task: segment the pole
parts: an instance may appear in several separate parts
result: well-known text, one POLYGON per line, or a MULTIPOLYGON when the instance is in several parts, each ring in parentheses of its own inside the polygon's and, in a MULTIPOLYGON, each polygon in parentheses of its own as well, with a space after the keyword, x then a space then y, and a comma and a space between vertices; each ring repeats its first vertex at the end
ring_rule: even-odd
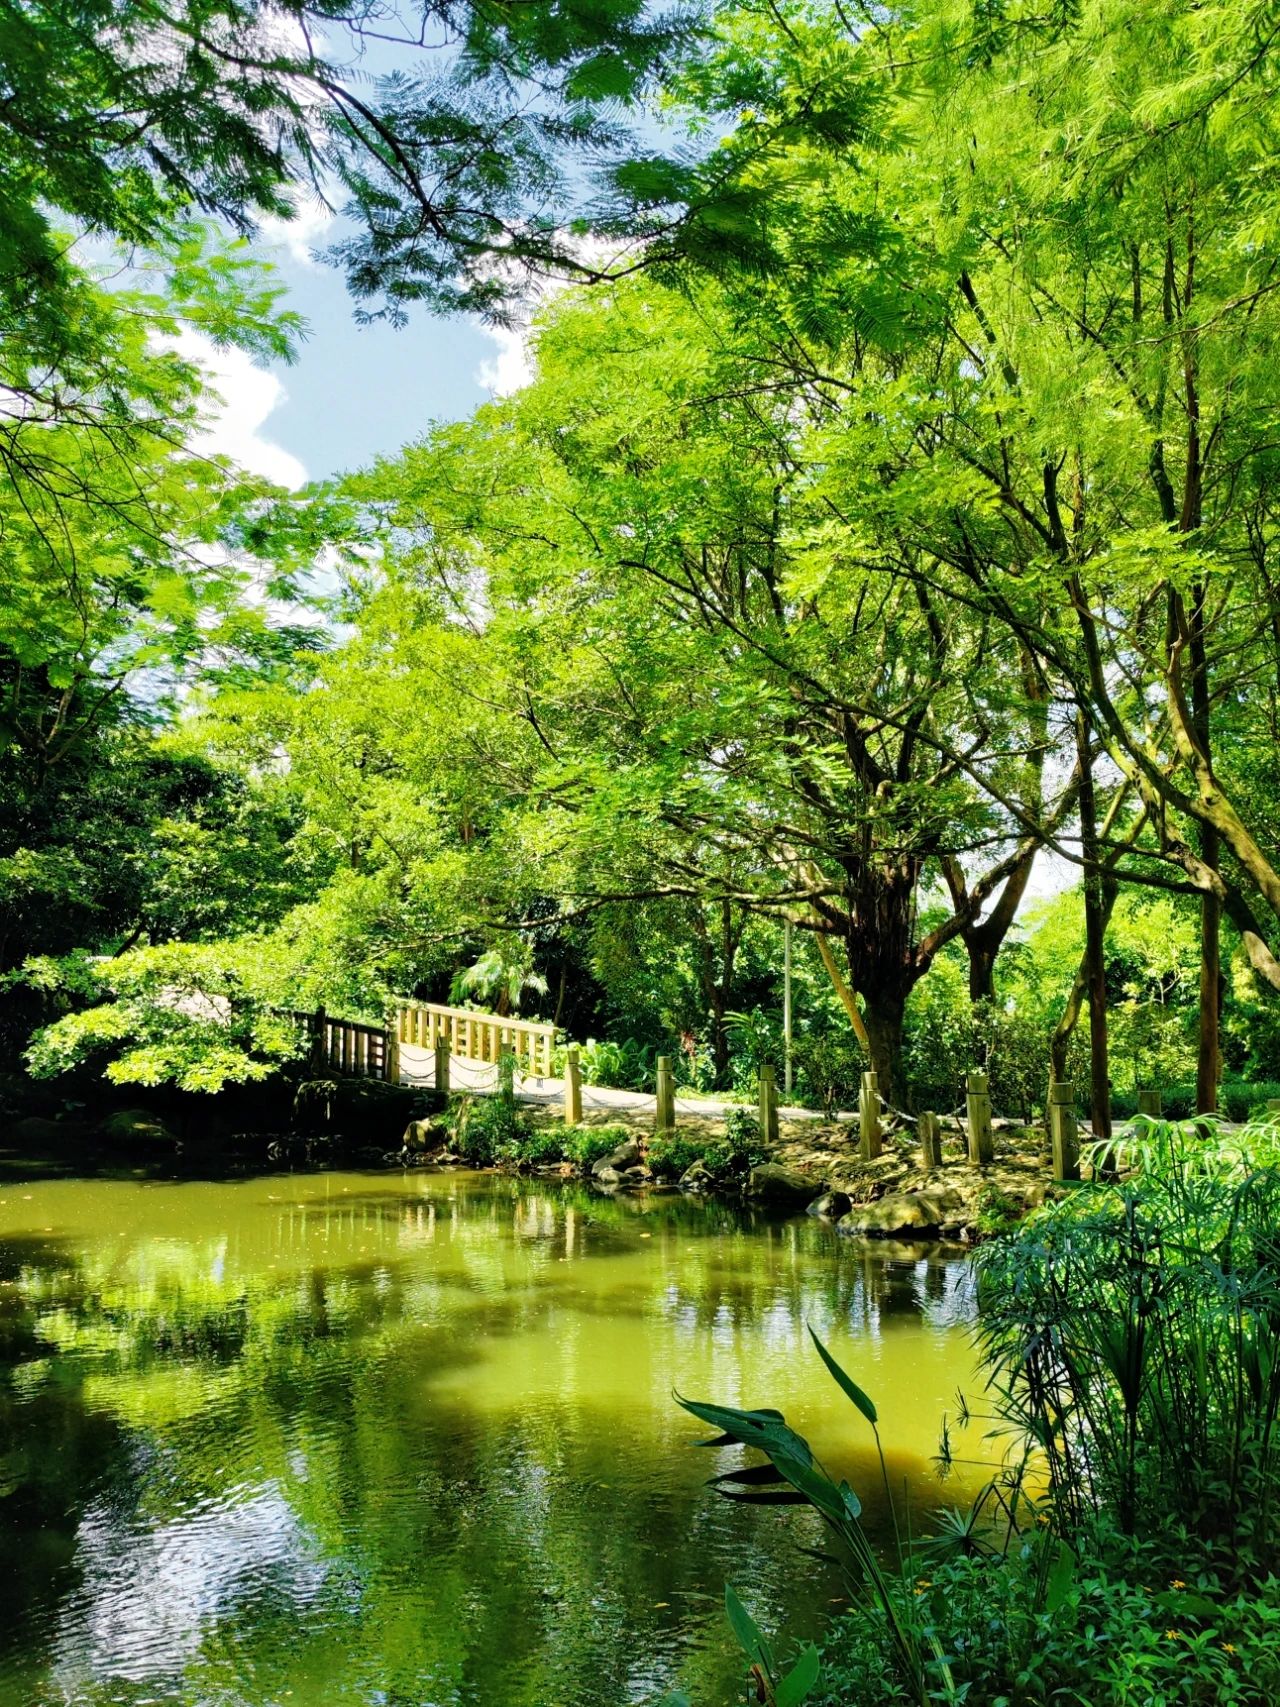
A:
POLYGON ((783 1016, 784 1038, 784 1091, 788 1098, 793 1094, 792 1042, 792 922, 788 917, 784 924, 784 1011, 783 1016))

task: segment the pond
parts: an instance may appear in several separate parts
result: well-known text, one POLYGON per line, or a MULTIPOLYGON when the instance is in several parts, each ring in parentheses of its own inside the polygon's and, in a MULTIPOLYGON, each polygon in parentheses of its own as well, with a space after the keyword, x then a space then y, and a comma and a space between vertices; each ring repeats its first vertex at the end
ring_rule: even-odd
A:
POLYGON ((307 1172, 224 1180, 6 1177, 0 1189, 0 1707, 181 1703, 185 1707, 604 1707, 655 1700, 679 1681, 702 1707, 738 1700, 741 1669, 721 1611, 727 1577, 769 1629, 811 1635, 842 1593, 842 1581, 796 1551, 820 1539, 808 1511, 731 1505, 704 1486, 730 1459, 691 1447, 705 1431, 673 1403, 672 1394, 778 1406, 877 1508, 868 1429, 820 1369, 804 1333, 810 1322, 878 1403, 893 1476, 921 1509, 965 1501, 981 1473, 934 1468, 940 1420, 972 1377, 970 1267, 935 1251, 859 1249, 807 1218, 778 1221, 665 1193, 609 1200, 580 1186, 475 1174, 307 1172))

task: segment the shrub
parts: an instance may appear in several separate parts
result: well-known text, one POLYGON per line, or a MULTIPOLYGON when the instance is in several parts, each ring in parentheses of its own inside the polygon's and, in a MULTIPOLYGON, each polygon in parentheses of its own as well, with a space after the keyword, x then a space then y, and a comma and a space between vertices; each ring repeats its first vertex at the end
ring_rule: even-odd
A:
POLYGON ((657 1133, 650 1139, 646 1154, 647 1163, 656 1178, 668 1181, 678 1180, 695 1162, 703 1161, 710 1146, 704 1141, 677 1132, 657 1133))
POLYGON ((745 1175, 753 1167, 769 1159, 769 1152, 762 1140, 758 1116, 751 1109, 733 1108, 726 1113, 724 1140, 714 1146, 717 1164, 711 1169, 727 1175, 745 1175))
POLYGON ((1041 1445, 1058 1517, 1069 1530, 1095 1514, 1113 1514, 1123 1532, 1141 1534, 1164 1525, 1171 1510, 1184 1512, 1208 1533, 1223 1533, 1270 1550, 1274 1516, 1271 1488, 1280 1384, 1280 1179, 1270 1167, 1278 1141, 1275 1127, 1262 1126, 1237 1137, 1164 1122, 1147 1124, 1136 1138, 1093 1147, 1097 1160, 1112 1156, 1129 1172, 1122 1184, 1082 1189, 1034 1214, 1011 1234, 984 1247, 979 1259, 984 1354, 1005 1420, 1041 1445))
POLYGON ((1225 1082, 1220 1089, 1220 1108, 1227 1118, 1234 1122, 1241 1123, 1263 1116, 1268 1101, 1280 1100, 1280 1082, 1264 1080, 1249 1082, 1225 1082))
POLYGON ((836 1034, 801 1034, 793 1041, 793 1062, 800 1087, 820 1105, 829 1118, 840 1106, 855 1107, 866 1060, 866 1055, 851 1032, 836 1034))
POLYGON ((537 1166, 562 1161, 566 1155, 563 1130, 553 1126, 534 1127, 525 1119, 520 1130, 499 1141, 494 1148, 499 1161, 520 1166, 537 1166))
MULTIPOLYGON (((963 1699, 967 1707, 1036 1707, 1049 1702, 1150 1703, 1154 1707, 1267 1707, 1280 1697, 1280 1630, 1271 1599, 1227 1590, 1211 1554, 1185 1541, 1176 1567, 1165 1550, 1124 1542, 1103 1530, 1082 1538, 1077 1554, 1061 1553, 1052 1539, 1018 1540, 1004 1558, 985 1549, 973 1557, 918 1559, 899 1591, 938 1653, 930 1666, 938 1701, 963 1699), (1046 1553, 1059 1565, 1057 1579, 1044 1569, 1046 1553), (947 1693, 941 1673, 945 1663, 956 1693, 947 1693)), ((855 1700, 890 1707, 915 1701, 897 1678, 879 1610, 855 1601, 854 1609, 834 1622, 824 1644, 820 1687, 809 1698, 812 1707, 842 1707, 855 1700)))
POLYGON ((627 1127, 617 1124, 598 1126, 578 1126, 565 1132, 563 1144, 564 1155, 581 1170, 588 1171, 596 1161, 609 1154, 632 1135, 627 1127))
POLYGON ((445 1118, 452 1147, 470 1166, 491 1167, 497 1161, 515 1156, 532 1131, 528 1119, 520 1114, 513 1102, 501 1096, 477 1097, 465 1093, 451 1100, 445 1118))

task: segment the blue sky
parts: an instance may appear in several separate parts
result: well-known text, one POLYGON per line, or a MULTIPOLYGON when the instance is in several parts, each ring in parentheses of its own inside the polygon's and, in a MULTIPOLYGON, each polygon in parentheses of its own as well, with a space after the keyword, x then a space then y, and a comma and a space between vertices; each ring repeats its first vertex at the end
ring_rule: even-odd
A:
POLYGON ((510 389, 523 374, 522 342, 517 334, 491 332, 477 322, 417 312, 405 328, 357 325, 341 271, 310 255, 333 238, 335 227, 323 214, 305 212, 294 225, 269 228, 255 246, 274 261, 288 292, 288 306, 302 315, 310 328, 295 364, 256 367, 237 351, 219 351, 193 338, 187 347, 202 360, 222 401, 210 434, 209 445, 248 467, 292 486, 364 466, 426 432, 433 421, 465 417, 497 390, 510 389))

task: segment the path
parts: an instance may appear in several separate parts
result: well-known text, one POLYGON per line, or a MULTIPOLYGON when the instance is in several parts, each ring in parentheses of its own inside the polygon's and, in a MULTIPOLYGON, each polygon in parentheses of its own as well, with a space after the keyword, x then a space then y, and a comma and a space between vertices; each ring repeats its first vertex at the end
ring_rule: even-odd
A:
MULTIPOLYGON (((626 1113, 654 1112, 657 1098, 650 1093, 584 1084, 581 1089, 584 1116, 593 1110, 626 1113)), ((489 1094, 497 1090, 498 1066, 453 1054, 450 1058, 450 1090, 489 1094)), ((422 1087, 434 1084, 434 1059, 432 1051, 402 1042, 400 1046, 400 1082, 422 1087)), ((722 1118, 733 1108, 754 1109, 753 1103, 714 1097, 676 1095, 675 1112, 686 1117, 722 1118)), ((563 1105, 564 1091, 562 1079, 528 1076, 517 1072, 515 1080, 516 1093, 520 1100, 547 1105, 563 1105)), ((779 1108, 779 1118, 790 1121, 822 1121, 825 1117, 812 1109, 784 1106, 779 1108)))

